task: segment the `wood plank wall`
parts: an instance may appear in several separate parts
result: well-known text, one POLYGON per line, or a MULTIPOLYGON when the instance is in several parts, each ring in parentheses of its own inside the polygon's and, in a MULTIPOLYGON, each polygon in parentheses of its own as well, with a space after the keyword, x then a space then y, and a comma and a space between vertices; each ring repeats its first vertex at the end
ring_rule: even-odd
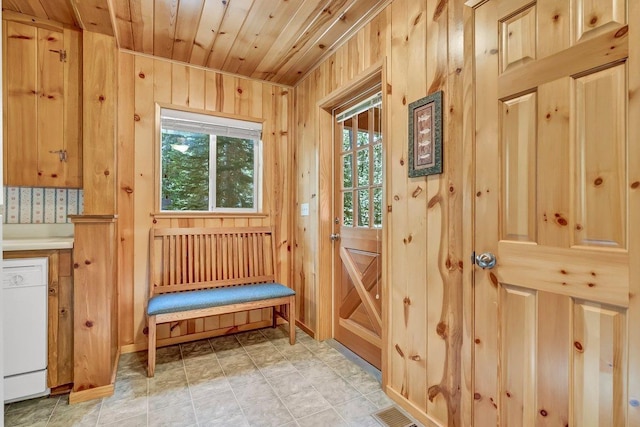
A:
POLYGON ((390 5, 300 83, 295 90, 296 133, 294 174, 297 180, 295 213, 301 203, 310 203, 310 216, 297 218, 294 233, 293 286, 300 297, 298 319, 312 331, 320 330, 330 313, 319 313, 314 302, 327 284, 318 282, 319 271, 325 277, 331 277, 329 265, 318 265, 320 241, 329 237, 318 232, 329 202, 321 200, 331 182, 330 168, 323 168, 318 157, 318 101, 348 85, 349 81, 386 57, 386 78, 385 191, 386 205, 392 210, 383 218, 387 236, 383 258, 386 265, 387 332, 386 357, 383 367, 388 394, 426 423, 432 421, 440 425, 461 426, 461 393, 470 394, 462 380, 461 360, 463 307, 462 280, 463 261, 468 257, 462 251, 462 109, 463 1, 415 0, 395 0, 390 5), (427 178, 407 178, 407 104, 438 90, 444 90, 444 174, 427 178))
MULTIPOLYGON (((118 215, 120 310, 120 341, 124 351, 146 348, 145 315, 147 293, 148 245, 148 232, 150 227, 198 227, 271 226, 275 228, 277 258, 277 280, 285 284, 290 284, 290 254, 291 164, 292 152, 289 133, 292 126, 292 88, 216 72, 147 56, 121 52, 119 56, 118 83, 118 215), (154 187, 157 174, 154 170, 154 142, 156 103, 167 104, 247 117, 263 119, 264 174, 263 179, 263 216, 173 217, 154 216, 154 187)), ((178 342, 187 334, 189 339, 270 324, 270 309, 260 310, 193 320, 158 327, 158 342, 178 342)))

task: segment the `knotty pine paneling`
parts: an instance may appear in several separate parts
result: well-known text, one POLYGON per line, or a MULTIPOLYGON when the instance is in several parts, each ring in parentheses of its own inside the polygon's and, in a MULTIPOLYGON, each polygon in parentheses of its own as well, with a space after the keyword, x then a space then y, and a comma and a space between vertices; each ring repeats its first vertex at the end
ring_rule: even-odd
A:
MULTIPOLYGON (((119 52, 118 93, 118 215, 120 318, 120 339, 125 351, 146 347, 145 315, 148 287, 148 232, 150 227, 198 227, 271 226, 275 228, 277 259, 277 280, 284 284, 290 284, 291 165, 292 151, 290 144, 290 132, 292 120, 292 92, 290 88, 141 55, 119 52), (216 216, 178 217, 154 216, 154 188, 157 177, 154 168, 156 103, 166 104, 263 119, 263 212, 263 216, 216 216)), ((191 320, 158 327, 158 339, 189 339, 270 324, 270 309, 191 320)))
POLYGON ((469 387, 461 382, 462 321, 463 317, 462 270, 465 256, 462 252, 462 58, 463 51, 462 28, 463 1, 457 0, 444 4, 436 0, 396 0, 304 78, 295 88, 296 135, 294 149, 294 173, 296 180, 293 270, 293 286, 299 296, 298 319, 312 331, 324 330, 330 314, 318 309, 317 298, 331 284, 317 277, 331 277, 331 266, 318 263, 331 248, 323 244, 329 237, 320 233, 322 220, 326 220, 328 201, 322 199, 330 189, 330 168, 324 168, 319 155, 325 149, 318 146, 318 102, 348 86, 353 79, 381 61, 386 61, 384 89, 386 114, 384 145, 386 163, 384 228, 386 232, 383 253, 386 311, 386 340, 383 361, 384 384, 388 393, 423 422, 454 426, 461 426, 461 396, 469 387), (444 174, 424 178, 407 178, 407 104, 438 90, 444 90, 444 174), (301 203, 310 203, 310 215, 303 217, 297 214, 301 203))

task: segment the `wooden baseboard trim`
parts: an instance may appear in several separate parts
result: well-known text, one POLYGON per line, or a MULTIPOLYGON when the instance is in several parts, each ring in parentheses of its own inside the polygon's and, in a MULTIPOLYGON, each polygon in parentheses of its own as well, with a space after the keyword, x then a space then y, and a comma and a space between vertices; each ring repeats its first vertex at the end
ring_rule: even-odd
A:
POLYGON ((73 383, 72 383, 67 384, 54 387, 51 388, 50 396, 57 396, 67 394, 71 391, 73 387, 73 383))
MULTIPOLYGON (((272 326, 272 320, 262 320, 264 321, 255 322, 242 325, 191 334, 162 339, 157 341, 157 348, 203 339, 212 338, 228 334, 247 331, 272 326)), ((141 351, 146 351, 148 348, 148 342, 141 343, 129 344, 121 346, 120 351, 123 354, 141 351)), ((282 319, 278 318, 278 323, 286 323, 282 319)))
POLYGON ((426 414, 419 408, 405 398, 399 393, 393 389, 391 387, 387 386, 385 391, 388 396, 396 403, 405 410, 418 421, 428 427, 445 427, 434 420, 426 414))
POLYGON ((91 389, 79 391, 71 391, 69 398, 69 404, 74 404, 100 398, 112 396, 114 393, 114 384, 111 384, 103 386, 97 387, 91 389))

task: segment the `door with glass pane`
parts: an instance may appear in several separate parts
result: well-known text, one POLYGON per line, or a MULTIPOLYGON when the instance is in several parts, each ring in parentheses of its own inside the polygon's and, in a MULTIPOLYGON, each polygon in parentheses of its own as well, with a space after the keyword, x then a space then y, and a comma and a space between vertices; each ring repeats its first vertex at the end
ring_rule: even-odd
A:
POLYGON ((379 95, 361 111, 351 115, 343 115, 337 119, 335 192, 336 198, 335 232, 340 235, 334 248, 338 251, 336 255, 334 282, 334 338, 379 369, 381 364, 382 330, 382 292, 381 288, 382 268, 381 258, 382 238, 383 174, 382 162, 383 157, 383 141, 381 133, 381 108, 379 95))

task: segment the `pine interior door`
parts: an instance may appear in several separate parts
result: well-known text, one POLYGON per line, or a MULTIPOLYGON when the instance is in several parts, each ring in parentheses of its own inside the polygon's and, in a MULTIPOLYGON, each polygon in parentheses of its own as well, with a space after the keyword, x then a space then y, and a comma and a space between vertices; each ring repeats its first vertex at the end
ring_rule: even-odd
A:
POLYGON ((629 25, 640 25, 637 6, 628 9, 626 0, 490 0, 476 5, 472 13, 473 30, 475 119, 475 249, 478 260, 488 268, 474 267, 474 426, 614 426, 637 425, 629 421, 639 402, 629 395, 629 363, 630 347, 638 344, 637 332, 631 333, 629 319, 638 317, 629 293, 637 284, 629 278, 639 260, 638 191, 637 175, 640 159, 639 141, 630 124, 639 119, 637 103, 630 103, 629 81, 632 40, 629 36, 629 25), (498 262, 490 269, 491 254, 498 262))
POLYGON ((381 261, 382 233, 382 163, 381 108, 376 106, 360 113, 337 125, 336 144, 336 202, 335 229, 339 235, 335 244, 334 299, 334 338, 379 369, 381 364, 382 330, 382 265, 381 261))

